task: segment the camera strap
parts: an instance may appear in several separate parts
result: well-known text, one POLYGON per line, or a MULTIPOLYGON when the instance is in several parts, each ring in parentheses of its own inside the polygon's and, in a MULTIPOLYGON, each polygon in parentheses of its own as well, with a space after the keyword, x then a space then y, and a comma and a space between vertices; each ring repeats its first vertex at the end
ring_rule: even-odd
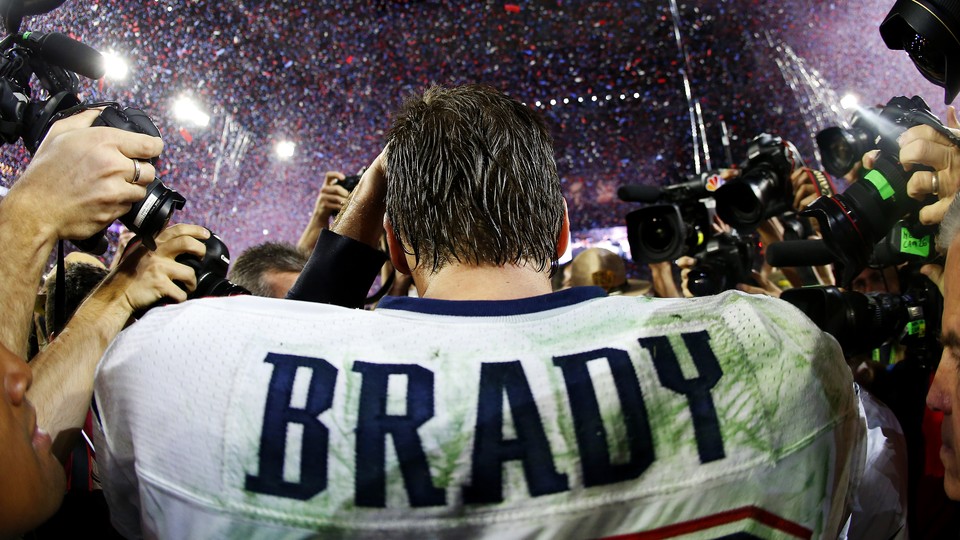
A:
POLYGON ((822 171, 813 169, 805 169, 808 176, 812 181, 820 196, 828 197, 832 197, 836 194, 836 189, 831 176, 822 171))

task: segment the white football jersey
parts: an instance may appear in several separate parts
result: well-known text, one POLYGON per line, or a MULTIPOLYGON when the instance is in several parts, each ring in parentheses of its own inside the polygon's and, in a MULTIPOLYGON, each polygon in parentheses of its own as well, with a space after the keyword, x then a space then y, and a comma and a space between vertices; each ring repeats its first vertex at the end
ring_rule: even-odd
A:
POLYGON ((785 538, 836 537, 846 521, 849 499, 862 474, 865 426, 851 378, 837 343, 793 307, 781 301, 732 292, 694 300, 604 296, 599 288, 585 287, 514 301, 450 301, 388 297, 375 312, 252 296, 199 300, 155 310, 121 334, 108 350, 97 372, 96 401, 102 433, 97 438, 97 455, 115 524, 124 535, 166 538, 632 538, 785 538))

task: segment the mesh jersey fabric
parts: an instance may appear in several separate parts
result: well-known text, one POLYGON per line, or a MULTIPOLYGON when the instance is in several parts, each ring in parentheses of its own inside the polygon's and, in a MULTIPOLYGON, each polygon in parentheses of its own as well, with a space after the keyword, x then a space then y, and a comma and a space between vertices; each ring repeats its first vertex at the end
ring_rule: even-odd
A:
POLYGON ((762 538, 836 537, 846 519, 848 502, 863 472, 864 422, 850 375, 836 342, 793 307, 781 301, 732 292, 694 300, 603 296, 601 289, 584 287, 522 300, 461 302, 405 298, 387 299, 373 312, 283 300, 248 297, 197 300, 155 310, 116 338, 98 368, 95 387, 99 419, 97 454, 115 525, 127 536, 154 538, 383 538, 636 538, 657 537, 713 538, 742 533, 762 538))

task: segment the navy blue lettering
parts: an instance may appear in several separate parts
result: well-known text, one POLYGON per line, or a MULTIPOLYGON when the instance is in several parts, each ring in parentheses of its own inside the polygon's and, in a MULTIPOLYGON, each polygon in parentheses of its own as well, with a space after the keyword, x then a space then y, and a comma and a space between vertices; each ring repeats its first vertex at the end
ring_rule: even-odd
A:
POLYGON ((724 458, 725 452, 715 405, 710 391, 717 383, 723 374, 717 359, 709 345, 709 334, 705 331, 681 334, 698 372, 698 377, 691 379, 685 379, 671 345, 666 336, 661 336, 639 339, 641 346, 647 349, 650 353, 660 381, 663 386, 687 397, 692 418, 701 462, 706 463, 724 458))
POLYGON ((519 361, 499 363, 482 363, 479 383, 477 421, 472 460, 472 485, 464 488, 464 502, 469 503, 498 503, 503 501, 502 479, 504 462, 521 459, 529 491, 532 496, 539 496, 568 490, 567 477, 556 470, 547 438, 529 384, 519 361), (503 439, 504 413, 504 395, 506 394, 517 438, 503 439))
POLYGON ((329 439, 329 429, 319 421, 318 416, 332 405, 337 369, 323 359, 269 353, 264 361, 274 365, 267 396, 262 427, 259 457, 259 470, 257 475, 246 475, 245 487, 248 491, 301 500, 307 500, 327 488, 327 462, 329 439), (300 424, 303 428, 300 462, 300 481, 295 483, 283 480, 287 429, 290 424, 300 424), (290 406, 296 372, 300 366, 312 370, 305 407, 301 409, 290 406))
POLYGON ((432 372, 421 366, 404 364, 378 364, 356 361, 352 370, 362 374, 363 380, 361 388, 356 437, 356 505, 367 507, 385 507, 386 491, 385 464, 386 436, 392 437, 410 502, 413 507, 443 506, 446 502, 444 491, 433 485, 427 460, 417 429, 434 415, 434 378, 432 372), (404 375, 407 382, 406 415, 387 415, 388 381, 390 375, 404 375))
POLYGON ((610 484, 639 477, 655 459, 651 430, 640 384, 627 352, 609 347, 597 350, 554 358, 554 364, 561 368, 568 391, 582 467, 585 487, 610 484), (622 408, 621 417, 625 425, 629 457, 628 462, 621 464, 612 464, 607 440, 607 436, 595 390, 587 367, 588 361, 606 357, 622 408))

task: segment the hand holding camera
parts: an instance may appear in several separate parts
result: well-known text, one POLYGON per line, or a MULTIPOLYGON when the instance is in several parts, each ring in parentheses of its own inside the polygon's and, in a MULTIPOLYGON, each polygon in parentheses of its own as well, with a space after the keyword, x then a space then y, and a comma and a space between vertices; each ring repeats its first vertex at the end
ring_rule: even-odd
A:
MULTIPOLYGON (((926 125, 909 128, 900 138, 900 159, 907 171, 917 165, 928 167, 931 171, 919 170, 913 174, 907 185, 907 193, 915 199, 922 200, 931 195, 938 197, 938 201, 921 209, 919 213, 920 222, 926 224, 939 223, 958 190, 960 182, 960 148, 938 130, 926 125)), ((947 128, 956 136, 960 137, 960 131, 955 108, 949 106, 948 111, 947 128)))
POLYGON ((204 242, 212 235, 207 229, 198 225, 178 224, 163 230, 156 238, 156 250, 152 251, 141 245, 133 247, 131 252, 125 256, 113 273, 107 279, 104 286, 115 287, 120 293, 119 297, 128 313, 134 313, 148 308, 163 298, 168 298, 176 302, 181 302, 187 299, 188 293, 197 289, 198 277, 192 267, 180 261, 185 253, 200 259, 207 253, 204 242))
POLYGON ((89 237, 129 210, 131 205, 145 198, 146 192, 144 186, 154 180, 153 166, 141 162, 141 173, 138 183, 130 183, 134 176, 134 159, 146 159, 158 155, 163 147, 162 141, 157 137, 111 129, 92 129, 88 128, 101 112, 97 110, 88 110, 60 121, 53 125, 27 169, 11 190, 10 199, 17 202, 21 214, 38 218, 37 230, 48 231, 51 239, 81 239, 89 237), (57 194, 55 203, 51 201, 52 194, 57 194))

